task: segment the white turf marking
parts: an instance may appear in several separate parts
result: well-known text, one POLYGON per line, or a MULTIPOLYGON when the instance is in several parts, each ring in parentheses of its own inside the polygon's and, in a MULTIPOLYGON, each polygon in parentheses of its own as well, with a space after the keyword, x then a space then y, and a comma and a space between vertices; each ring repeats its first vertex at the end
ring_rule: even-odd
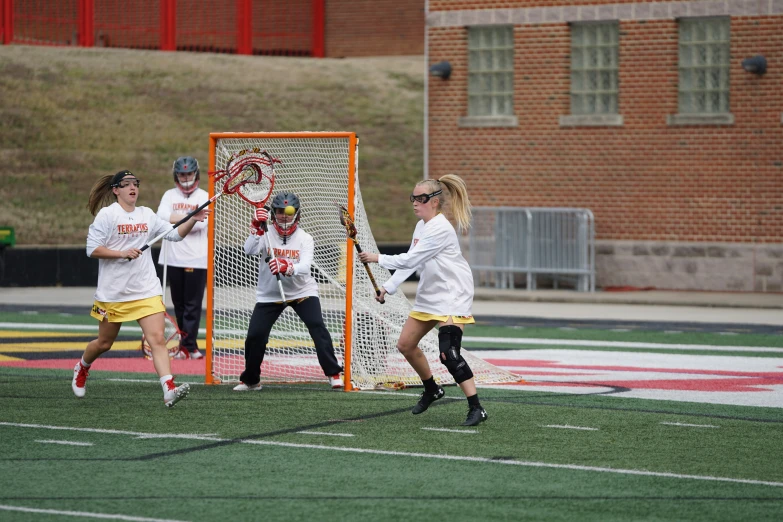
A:
POLYGON ((347 437, 354 437, 354 434, 342 433, 316 432, 318 431, 300 431, 296 433, 310 435, 328 436, 347 437))
POLYGON ((542 427, 548 428, 569 429, 570 429, 590 431, 597 431, 600 429, 596 428, 588 427, 584 427, 565 425, 546 425, 542 427))
POLYGON ((57 515, 81 517, 118 520, 141 522, 184 522, 172 519, 165 519, 138 517, 125 515, 69 511, 31 508, 16 506, 4 505, 0 505, 0 510, 53 515, 57 515))
POLYGON ((661 422, 660 424, 664 425, 679 426, 688 427, 711 428, 719 428, 719 426, 711 425, 690 424, 686 423, 670 422, 661 422))
POLYGON ((463 433, 474 434, 478 433, 478 430, 472 430, 464 429, 466 430, 454 429, 440 428, 426 427, 422 427, 421 430, 434 431, 440 432, 459 433, 463 433))
POLYGON ((689 350, 703 350, 737 352, 768 352, 783 353, 783 347, 724 346, 688 344, 628 342, 620 341, 565 340, 551 339, 523 338, 472 337, 463 337, 464 342, 477 342, 520 345, 572 346, 591 347, 643 348, 654 349, 689 350))
POLYGON ((35 442, 46 444, 59 444, 63 445, 84 446, 93 446, 93 443, 81 442, 64 441, 52 440, 36 440, 35 442))
MULTIPOLYGON (((170 435, 100 429, 0 422, 0 426, 4 426, 41 429, 64 430, 82 432, 131 435, 141 437, 148 437, 157 435, 160 439, 165 437, 218 442, 237 442, 256 445, 346 452, 405 457, 426 458, 437 460, 444 460, 509 465, 527 467, 558 469, 655 477, 761 485, 777 487, 783 487, 783 482, 769 481, 700 475, 692 475, 641 470, 635 470, 576 465, 526 461, 493 459, 489 458, 451 455, 403 452, 361 448, 339 447, 271 441, 225 439, 195 435, 175 434, 170 435)), ((153 520, 151 519, 132 519, 136 520, 153 520)))

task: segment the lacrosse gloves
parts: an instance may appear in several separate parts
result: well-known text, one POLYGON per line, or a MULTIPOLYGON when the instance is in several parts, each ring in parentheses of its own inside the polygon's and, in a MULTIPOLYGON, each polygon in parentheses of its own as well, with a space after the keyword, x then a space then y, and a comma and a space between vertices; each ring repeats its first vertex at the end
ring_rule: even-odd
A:
POLYGON ((268 221, 269 213, 266 208, 257 208, 255 211, 255 216, 251 223, 250 229, 251 233, 260 237, 264 235, 266 228, 266 222, 268 221))
POLYGON ((272 273, 276 275, 280 275, 289 276, 293 275, 294 269, 293 263, 285 259, 279 258, 272 258, 269 262, 269 266, 272 273))

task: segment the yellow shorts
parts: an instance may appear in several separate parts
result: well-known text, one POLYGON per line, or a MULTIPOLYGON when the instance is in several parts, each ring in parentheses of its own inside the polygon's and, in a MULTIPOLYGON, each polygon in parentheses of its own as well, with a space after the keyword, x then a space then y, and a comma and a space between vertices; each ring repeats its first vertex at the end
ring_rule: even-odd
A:
POLYGON ((408 316, 421 321, 430 321, 434 320, 443 323, 447 322, 449 317, 452 317, 453 324, 474 324, 475 322, 473 316, 457 316, 437 315, 415 311, 411 311, 408 316))
POLYGON ((90 315, 101 322, 105 319, 113 323, 119 323, 137 320, 156 313, 165 312, 165 307, 160 296, 156 296, 148 298, 133 301, 114 303, 107 303, 95 301, 90 315))

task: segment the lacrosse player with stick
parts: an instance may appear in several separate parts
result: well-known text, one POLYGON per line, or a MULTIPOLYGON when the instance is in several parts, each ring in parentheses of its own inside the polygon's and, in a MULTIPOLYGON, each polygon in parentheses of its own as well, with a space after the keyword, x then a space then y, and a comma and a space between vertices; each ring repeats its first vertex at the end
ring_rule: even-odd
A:
POLYGON ((256 208, 244 249, 246 255, 260 255, 264 262, 259 263, 256 302, 250 321, 245 346, 245 368, 240 377, 241 384, 234 387, 235 391, 261 390, 260 378, 262 364, 273 324, 289 305, 306 325, 314 343, 319 363, 332 388, 341 388, 343 384, 341 374, 343 370, 336 357, 331 336, 324 323, 318 291, 317 283, 310 273, 314 252, 314 239, 300 227, 301 209, 299 198, 292 192, 280 192, 272 200, 272 227, 267 226, 271 213, 265 208, 256 208), (275 278, 281 276, 285 299, 281 302, 281 292, 275 278))
POLYGON ((104 176, 95 183, 90 192, 88 208, 96 218, 89 228, 86 251, 88 256, 99 260, 98 282, 91 316, 100 321, 97 338, 88 344, 80 361, 76 364, 72 381, 72 390, 77 398, 84 398, 86 391, 86 382, 91 366, 102 354, 111 349, 123 323, 136 320, 151 348, 154 367, 160 379, 165 406, 172 407, 189 393, 189 384, 175 385, 171 370, 164 332, 164 319, 165 307, 162 300, 162 289, 150 255, 143 255, 143 247, 151 235, 165 234, 165 240, 181 241, 193 228, 196 223, 207 218, 211 211, 206 207, 176 228, 160 218, 149 208, 136 205, 140 189, 140 180, 130 171, 124 170, 112 175, 104 176))
MULTIPOLYGON (((159 264, 163 265, 170 278, 171 298, 174 305, 177 325, 184 334, 180 348, 174 358, 181 359, 202 359, 203 355, 198 349, 197 340, 202 310, 202 304, 207 278, 207 220, 195 224, 190 233, 180 242, 165 244, 161 247, 167 249, 167 256, 160 255, 159 264)), ((210 199, 208 193, 199 187, 200 175, 199 163, 195 158, 188 156, 178 157, 173 166, 172 171, 175 187, 164 193, 156 214, 165 221, 174 224, 210 199)))
POLYGON ((460 353, 464 325, 474 323, 471 310, 474 293, 472 272, 461 251, 457 234, 453 226, 442 213, 444 206, 449 207, 460 230, 470 227, 471 209, 465 183, 460 177, 449 173, 438 180, 428 179, 417 183, 410 197, 415 215, 420 219, 415 228, 411 245, 407 253, 396 255, 382 255, 363 251, 359 256, 361 262, 377 262, 384 268, 396 270, 393 276, 384 283, 376 300, 383 303, 386 293, 394 294, 398 286, 417 270, 421 273, 414 304, 396 346, 423 381, 424 391, 412 410, 412 414, 421 414, 435 401, 443 397, 446 393, 434 380, 428 361, 418 345, 422 338, 437 325, 441 361, 468 399, 469 410, 463 426, 475 426, 487 419, 487 414, 479 402, 472 371, 460 353))

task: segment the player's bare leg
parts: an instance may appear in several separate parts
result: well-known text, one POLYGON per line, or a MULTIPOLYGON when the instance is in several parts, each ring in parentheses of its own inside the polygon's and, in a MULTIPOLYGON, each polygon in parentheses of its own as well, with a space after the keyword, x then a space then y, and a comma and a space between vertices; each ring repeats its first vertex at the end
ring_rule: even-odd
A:
POLYGON ((162 385, 164 393, 164 403, 167 407, 171 407, 189 394, 189 385, 186 383, 177 387, 171 374, 171 365, 166 344, 164 330, 164 313, 160 312, 145 317, 138 320, 152 353, 153 363, 162 385))
POLYGON ((421 321, 412 317, 408 317, 403 327, 396 347, 409 363, 423 381, 432 377, 432 373, 425 355, 418 346, 421 339, 438 323, 435 321, 421 321))

